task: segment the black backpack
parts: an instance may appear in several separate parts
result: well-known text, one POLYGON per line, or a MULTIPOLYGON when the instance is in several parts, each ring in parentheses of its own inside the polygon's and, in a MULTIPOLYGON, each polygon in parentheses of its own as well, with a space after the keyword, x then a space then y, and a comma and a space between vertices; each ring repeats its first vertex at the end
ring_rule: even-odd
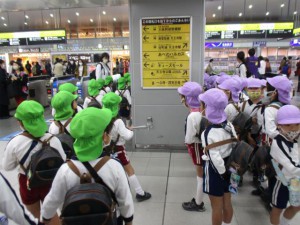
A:
POLYGON ((72 119, 71 117, 64 125, 59 121, 54 121, 54 122, 58 128, 59 126, 59 134, 55 136, 60 140, 60 141, 62 145, 64 151, 67 157, 67 159, 69 159, 73 156, 75 155, 74 149, 73 146, 75 140, 74 139, 70 134, 66 128, 70 123, 72 119))
POLYGON ((197 133, 197 136, 200 141, 201 141, 201 136, 202 134, 205 130, 210 124, 210 123, 206 117, 202 116, 201 119, 199 133, 197 133))
POLYGON ((83 163, 89 173, 83 173, 82 175, 78 169, 72 161, 67 162, 69 167, 76 175, 80 177, 80 183, 69 190, 66 194, 65 199, 62 210, 61 217, 63 225, 116 225, 116 204, 117 202, 114 194, 97 173, 110 159, 110 157, 104 157, 95 165, 94 169, 87 161, 83 163), (92 183, 92 179, 93 177, 96 183, 92 183))
POLYGON ((92 97, 91 95, 90 100, 91 100, 89 104, 88 103, 88 107, 92 107, 100 109, 102 109, 102 105, 97 101, 96 97, 92 97))
POLYGON ((239 113, 238 114, 232 122, 233 125, 237 134, 239 135, 241 140, 247 140, 247 136, 250 129, 252 125, 252 117, 246 113, 244 112, 247 101, 243 102, 242 109, 240 109, 237 105, 233 104, 233 105, 239 113))
POLYGON ((119 90, 118 89, 119 94, 122 99, 122 101, 120 103, 120 107, 119 114, 121 117, 128 118, 130 115, 130 105, 126 97, 124 97, 124 92, 125 94, 126 88, 123 92, 119 90))
POLYGON ((52 136, 44 141, 33 137, 33 136, 25 132, 20 135, 22 135, 32 139, 33 141, 29 149, 20 161, 20 165, 26 174, 28 181, 28 188, 40 187, 52 185, 51 184, 57 172, 60 167, 64 162, 59 152, 54 148, 50 146, 50 140, 54 137, 52 136), (31 151, 35 148, 38 142, 42 143, 42 148, 31 156, 31 159, 28 167, 25 169, 24 164, 29 156, 31 151))

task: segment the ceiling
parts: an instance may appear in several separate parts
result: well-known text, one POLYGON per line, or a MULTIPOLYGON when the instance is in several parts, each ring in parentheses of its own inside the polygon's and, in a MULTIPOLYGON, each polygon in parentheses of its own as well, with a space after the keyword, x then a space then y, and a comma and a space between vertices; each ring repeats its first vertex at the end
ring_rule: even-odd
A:
MULTIPOLYGON (((0 31, 19 30, 49 29, 58 28, 65 28, 70 32, 111 31, 129 31, 129 9, 128 4, 129 0, 0 0, 0 31), (79 13, 78 17, 75 13, 79 13)), ((206 19, 208 24, 212 23, 235 22, 268 21, 293 21, 300 22, 300 0, 206 0, 206 19), (284 3, 284 7, 280 6, 284 3), (248 7, 252 4, 252 8, 248 7), (268 16, 265 12, 269 12, 268 16), (238 16, 241 12, 242 16, 238 16)))

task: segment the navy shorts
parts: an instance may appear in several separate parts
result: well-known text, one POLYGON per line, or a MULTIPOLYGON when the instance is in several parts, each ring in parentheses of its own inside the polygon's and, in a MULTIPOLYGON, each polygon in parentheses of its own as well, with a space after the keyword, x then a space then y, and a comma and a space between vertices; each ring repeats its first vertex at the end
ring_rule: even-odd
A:
POLYGON ((222 197, 224 194, 225 193, 229 193, 230 177, 229 175, 228 178, 229 179, 224 180, 222 177, 214 167, 211 162, 212 161, 204 161, 204 167, 203 186, 203 190, 206 194, 218 197, 222 197))
POLYGON ((275 207, 280 209, 284 209, 288 207, 287 206, 289 199, 289 192, 288 187, 283 185, 276 177, 274 177, 270 179, 269 183, 272 200, 271 199, 271 204, 275 207))

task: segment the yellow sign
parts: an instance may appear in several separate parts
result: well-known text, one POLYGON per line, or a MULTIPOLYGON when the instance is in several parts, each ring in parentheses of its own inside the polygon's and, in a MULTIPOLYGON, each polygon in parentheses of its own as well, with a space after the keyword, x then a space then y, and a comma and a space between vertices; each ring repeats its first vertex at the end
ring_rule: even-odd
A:
POLYGON ((293 33, 295 36, 299 36, 300 34, 300 28, 295 28, 297 29, 294 29, 293 33))
POLYGON ((65 37, 66 35, 66 31, 64 30, 46 30, 44 31, 30 31, 14 32, 0 33, 0 39, 5 39, 22 38, 32 38, 51 37, 65 37))
POLYGON ((172 18, 152 18, 142 19, 141 31, 142 51, 141 57, 142 67, 142 84, 143 88, 177 88, 181 86, 186 82, 190 80, 190 43, 191 21, 190 17, 180 17, 176 18, 170 17, 172 18))

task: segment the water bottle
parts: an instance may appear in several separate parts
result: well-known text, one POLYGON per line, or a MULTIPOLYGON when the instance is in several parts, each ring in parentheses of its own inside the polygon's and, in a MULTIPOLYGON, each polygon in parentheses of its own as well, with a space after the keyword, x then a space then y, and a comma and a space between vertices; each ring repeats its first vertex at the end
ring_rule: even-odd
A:
POLYGON ((0 225, 8 225, 8 220, 6 216, 0 216, 0 225))
POLYGON ((289 187, 289 200, 291 205, 297 207, 299 207, 300 205, 300 179, 298 178, 295 178, 291 179, 289 187))
POLYGON ((230 180, 229 190, 231 193, 236 195, 237 193, 238 195, 238 187, 240 180, 240 176, 238 175, 236 170, 235 169, 231 167, 230 169, 229 169, 231 173, 230 180))

